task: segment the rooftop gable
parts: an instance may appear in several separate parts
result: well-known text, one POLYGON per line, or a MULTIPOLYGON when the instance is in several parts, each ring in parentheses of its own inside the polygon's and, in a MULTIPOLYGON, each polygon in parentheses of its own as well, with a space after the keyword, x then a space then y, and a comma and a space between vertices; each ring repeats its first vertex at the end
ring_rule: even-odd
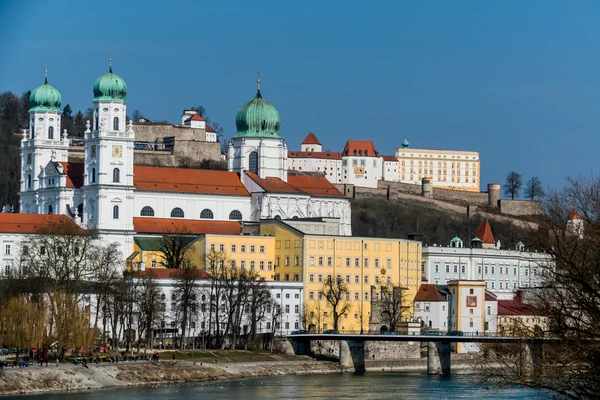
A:
POLYGON ((482 221, 478 229, 477 233, 476 238, 480 239, 482 243, 491 244, 495 244, 496 242, 492 233, 491 227, 488 220, 487 219, 482 221))
POLYGON ((437 287, 436 285, 432 284, 421 284, 415 296, 414 301, 443 301, 447 301, 447 300, 437 287))
POLYGON ((315 134, 311 132, 308 133, 308 134, 301 144, 304 145, 313 144, 317 145, 321 145, 321 144, 315 134))
POLYGON ((344 197, 342 193, 326 178, 321 176, 288 175, 288 183, 308 194, 315 196, 323 196, 344 197))
POLYGON ((244 171, 251 179, 268 193, 286 193, 302 195, 308 195, 306 193, 294 186, 278 178, 273 177, 263 178, 254 173, 249 171, 244 171))
POLYGON ((362 140, 348 140, 343 151, 343 156, 363 156, 374 157, 379 156, 372 141, 362 140))

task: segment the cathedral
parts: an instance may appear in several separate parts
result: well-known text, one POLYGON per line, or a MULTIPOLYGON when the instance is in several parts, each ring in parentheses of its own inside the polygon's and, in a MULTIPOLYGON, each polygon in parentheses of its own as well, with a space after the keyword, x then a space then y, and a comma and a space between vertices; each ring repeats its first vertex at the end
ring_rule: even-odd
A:
POLYGON ((67 131, 61 132, 61 95, 47 80, 30 94, 30 124, 21 141, 21 162, 20 213, 66 215, 85 229, 92 231, 103 241, 121 243, 124 253, 131 249, 137 226, 147 226, 150 221, 157 226, 176 228, 180 220, 257 221, 270 218, 296 220, 322 218, 334 218, 339 222, 339 235, 351 236, 350 202, 324 177, 288 174, 288 151, 285 141, 280 135, 280 118, 278 110, 262 97, 259 78, 257 95, 239 109, 236 116, 237 134, 230 141, 228 151, 228 171, 190 169, 134 165, 135 133, 131 121, 126 122, 127 86, 124 80, 113 72, 111 65, 107 73, 98 78, 93 85, 93 121, 87 121, 84 137, 84 162, 70 162, 67 131))

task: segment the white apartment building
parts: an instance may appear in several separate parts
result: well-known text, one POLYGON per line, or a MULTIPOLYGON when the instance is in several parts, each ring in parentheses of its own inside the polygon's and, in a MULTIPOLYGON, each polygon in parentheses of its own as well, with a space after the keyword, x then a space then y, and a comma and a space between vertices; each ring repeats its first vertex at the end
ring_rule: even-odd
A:
MULTIPOLYGON (((503 300, 512 299, 518 288, 535 287, 543 282, 545 269, 554 267, 554 263, 548 254, 525 251, 524 245, 520 242, 515 250, 496 248, 476 248, 472 246, 481 246, 481 241, 490 241, 484 235, 483 240, 479 238, 474 238, 471 248, 465 248, 461 239, 457 237, 453 239, 449 247, 423 245, 422 256, 422 275, 430 283, 438 285, 444 285, 454 280, 480 280, 485 282, 487 289, 503 300)), ((486 220, 482 224, 489 224, 486 220)))
POLYGON ((457 190, 470 191, 480 191, 480 161, 478 152, 431 149, 412 149, 405 138, 401 147, 396 149, 395 155, 399 163, 399 181, 404 183, 421 184, 422 177, 429 177, 434 187, 457 190))

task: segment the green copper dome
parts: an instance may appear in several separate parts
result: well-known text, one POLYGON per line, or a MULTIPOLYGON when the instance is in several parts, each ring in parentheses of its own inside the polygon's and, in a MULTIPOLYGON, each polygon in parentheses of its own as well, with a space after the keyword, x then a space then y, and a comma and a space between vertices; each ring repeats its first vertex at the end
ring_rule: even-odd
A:
POLYGON ((57 89, 48 84, 47 78, 46 76, 44 84, 33 90, 30 95, 29 101, 30 107, 30 111, 45 111, 60 112, 61 103, 62 99, 60 94, 57 89))
POLYGON ((409 147, 409 143, 406 138, 405 138, 403 142, 402 141, 402 146, 403 148, 407 148, 409 147))
POLYGON ((279 113, 275 107, 262 98, 260 88, 254 98, 239 109, 236 116, 237 137, 273 138, 280 138, 279 134, 280 126, 280 117, 279 113))
POLYGON ((112 65, 108 72, 97 79, 94 84, 93 88, 94 96, 94 100, 115 101, 125 101, 127 93, 127 86, 124 80, 112 72, 112 65))

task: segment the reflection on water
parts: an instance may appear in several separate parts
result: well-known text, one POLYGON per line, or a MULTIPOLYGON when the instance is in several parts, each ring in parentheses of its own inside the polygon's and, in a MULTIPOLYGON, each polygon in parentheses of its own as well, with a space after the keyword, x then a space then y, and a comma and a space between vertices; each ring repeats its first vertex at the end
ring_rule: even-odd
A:
MULTIPOLYGON (((489 390, 477 385, 473 375, 457 374, 447 377, 407 373, 366 373, 364 374, 336 374, 269 377, 193 384, 183 384, 163 385, 155 387, 141 387, 66 394, 44 395, 43 398, 52 400, 67 399, 97 400, 110 398, 110 400, 138 400, 142 399, 165 400, 188 400, 198 398, 204 398, 214 400, 251 399, 321 399, 325 398, 346 399, 501 399, 549 399, 550 396, 524 388, 509 388, 497 391, 489 390)), ((40 400, 36 395, 20 399, 40 400)))

